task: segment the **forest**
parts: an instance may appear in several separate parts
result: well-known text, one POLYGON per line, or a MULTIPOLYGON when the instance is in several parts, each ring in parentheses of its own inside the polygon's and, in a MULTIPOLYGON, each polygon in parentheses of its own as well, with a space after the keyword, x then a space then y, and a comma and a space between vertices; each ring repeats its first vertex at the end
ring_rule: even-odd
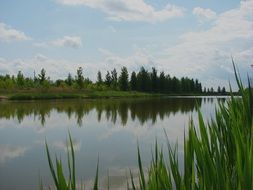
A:
POLYGON ((88 78, 84 76, 83 68, 79 67, 76 71, 75 77, 69 73, 66 79, 51 80, 49 75, 47 77, 46 71, 43 67, 40 72, 37 76, 34 71, 34 77, 26 77, 20 70, 15 77, 15 75, 10 76, 9 74, 4 75, 0 75, 0 91, 9 90, 9 91, 16 90, 22 90, 41 89, 45 90, 50 89, 75 90, 96 90, 101 91, 105 90, 124 91, 131 91, 151 93, 170 94, 226 94, 226 90, 225 87, 218 87, 216 91, 214 88, 203 88, 201 82, 197 79, 190 78, 186 77, 178 78, 174 76, 171 76, 163 71, 162 70, 159 74, 157 70, 154 66, 150 72, 142 66, 138 72, 132 71, 134 72, 129 73, 126 67, 122 67, 119 75, 115 68, 111 71, 107 71, 106 75, 103 77, 101 72, 98 70, 97 76, 97 80, 94 82, 88 78))

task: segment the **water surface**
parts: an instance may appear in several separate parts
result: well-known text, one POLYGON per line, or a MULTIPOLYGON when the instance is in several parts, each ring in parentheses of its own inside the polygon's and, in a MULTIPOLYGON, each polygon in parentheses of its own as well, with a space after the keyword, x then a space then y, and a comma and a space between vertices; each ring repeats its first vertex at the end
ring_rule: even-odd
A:
POLYGON ((206 118, 210 118, 219 99, 203 97, 198 98, 190 97, 169 97, 165 98, 131 99, 78 100, 37 101, 17 102, 4 101, 0 102, 0 189, 8 190, 23 189, 38 189, 40 177, 47 188, 52 182, 45 152, 45 139, 48 142, 52 155, 56 154, 62 158, 64 164, 66 164, 66 141, 69 130, 74 140, 74 147, 76 151, 77 171, 78 178, 85 182, 88 190, 94 178, 98 156, 100 161, 99 171, 101 188, 106 187, 108 173, 112 189, 126 188, 126 176, 131 168, 133 172, 137 171, 137 139, 140 145, 141 153, 144 165, 148 166, 151 156, 151 150, 156 138, 160 145, 165 147, 165 139, 164 130, 166 130, 171 144, 178 143, 180 155, 182 155, 184 132, 187 131, 189 118, 196 119, 198 105, 206 118))

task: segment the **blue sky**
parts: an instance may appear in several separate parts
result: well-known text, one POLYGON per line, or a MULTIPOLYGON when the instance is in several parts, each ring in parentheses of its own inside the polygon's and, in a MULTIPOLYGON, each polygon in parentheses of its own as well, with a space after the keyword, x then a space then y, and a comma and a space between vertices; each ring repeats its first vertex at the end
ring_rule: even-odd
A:
POLYGON ((185 76, 197 78, 207 87, 220 85, 227 86, 229 81, 233 84, 234 79, 231 61, 231 56, 233 56, 239 68, 243 79, 247 74, 252 75, 250 66, 253 62, 253 1, 223 0, 169 0, 56 0, 27 0, 23 1, 17 0, 0 1, 0 74, 10 73, 15 75, 20 69, 26 76, 32 76, 34 71, 38 72, 44 67, 52 79, 59 78, 65 78, 69 72, 74 75, 78 66, 83 66, 86 77, 96 80, 96 72, 100 69, 103 73, 114 68, 118 70, 125 65, 129 71, 138 71, 141 66, 148 68, 156 67, 159 71, 163 70, 173 76, 181 77, 185 76))

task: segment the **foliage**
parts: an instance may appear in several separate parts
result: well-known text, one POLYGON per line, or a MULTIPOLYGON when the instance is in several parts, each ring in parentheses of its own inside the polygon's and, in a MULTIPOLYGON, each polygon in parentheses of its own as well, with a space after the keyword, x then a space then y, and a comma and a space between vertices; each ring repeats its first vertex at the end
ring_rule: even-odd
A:
POLYGON ((112 78, 108 70, 105 78, 105 83, 109 88, 111 86, 112 82, 112 78))
POLYGON ((72 86, 73 82, 73 79, 70 73, 69 72, 67 79, 66 78, 65 82, 68 86, 72 86))
POLYGON ((130 86, 131 90, 136 91, 137 89, 137 80, 136 73, 134 72, 132 72, 130 82, 130 86))
POLYGON ((83 71, 82 67, 79 67, 77 70, 76 82, 78 86, 79 89, 82 89, 84 86, 84 80, 83 71))
POLYGON ((21 71, 18 71, 17 78, 17 84, 18 86, 23 87, 25 83, 25 80, 23 75, 21 71))
POLYGON ((114 90, 117 89, 118 81, 117 72, 115 68, 111 71, 111 76, 112 82, 111 80, 112 87, 114 90))
POLYGON ((99 71, 98 70, 97 77, 97 84, 100 85, 103 83, 102 76, 101 72, 99 71))
POLYGON ((39 83, 42 85, 46 80, 46 72, 44 68, 42 68, 40 74, 38 76, 39 83))
POLYGON ((127 89, 128 91, 128 72, 126 67, 124 67, 121 69, 121 73, 119 77, 119 86, 120 90, 126 91, 127 89))
MULTIPOLYGON (((157 69, 153 67, 151 73, 143 67, 137 72, 128 73, 127 67, 122 67, 119 78, 115 68, 111 71, 107 71, 104 80, 102 74, 99 70, 97 76, 97 81, 93 82, 88 78, 84 78, 83 73, 83 68, 79 67, 76 72, 75 78, 69 72, 65 79, 50 80, 50 77, 46 77, 46 71, 43 67, 38 75, 34 74, 33 78, 25 77, 21 71, 18 72, 16 76, 12 76, 8 75, 2 76, 0 74, 0 91, 17 90, 41 89, 46 90, 57 88, 73 90, 71 89, 76 89, 83 90, 81 89, 92 90, 121 90, 125 91, 128 90, 151 93, 178 94, 202 94, 202 86, 200 82, 196 79, 191 79, 187 77, 182 77, 180 80, 176 77, 172 77, 162 71, 159 76, 157 69)), ((215 92, 212 88, 204 90, 205 94, 220 95, 225 95, 226 91, 224 87, 223 88, 219 87, 219 92, 215 92)))

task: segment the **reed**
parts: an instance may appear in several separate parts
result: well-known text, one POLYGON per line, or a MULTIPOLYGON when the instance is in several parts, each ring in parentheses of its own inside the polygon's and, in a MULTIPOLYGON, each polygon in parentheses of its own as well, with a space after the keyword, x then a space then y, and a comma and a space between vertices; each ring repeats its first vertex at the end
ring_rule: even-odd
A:
MULTIPOLYGON (((251 89, 250 82, 248 82, 249 88, 244 89, 242 83, 233 63, 235 73, 235 77, 241 94, 241 98, 235 97, 231 93, 231 98, 225 103, 219 103, 215 116, 211 121, 205 123, 201 111, 198 111, 198 127, 196 127, 191 118, 189 125, 189 130, 184 142, 184 169, 180 172, 177 147, 172 148, 167 137, 168 156, 168 160, 164 160, 163 151, 156 145, 152 161, 150 165, 147 179, 142 178, 144 175, 141 161, 139 163, 139 170, 140 176, 138 189, 173 189, 182 190, 189 189, 194 190, 201 189, 225 189, 229 190, 244 189, 253 189, 253 121, 253 97, 251 89)), ((140 153, 138 148, 138 160, 141 160, 140 153)), ((132 189, 136 189, 136 184, 132 183, 132 189)))
MULTIPOLYGON (((76 176, 76 172, 75 167, 76 169, 75 160, 75 156, 72 139, 70 133, 69 134, 68 143, 66 143, 70 146, 67 146, 67 156, 68 164, 67 162, 68 168, 68 177, 65 177, 63 170, 64 167, 61 160, 56 157, 54 165, 53 163, 49 149, 47 142, 45 144, 48 163, 50 170, 54 183, 55 188, 58 190, 76 190, 78 185, 77 183, 76 176)), ((93 189, 96 190, 98 189, 98 164, 97 167, 94 185, 93 189)), ((84 190, 85 188, 84 184, 81 183, 80 187, 78 189, 84 190)), ((41 182, 39 189, 43 190, 43 186, 41 182)))

